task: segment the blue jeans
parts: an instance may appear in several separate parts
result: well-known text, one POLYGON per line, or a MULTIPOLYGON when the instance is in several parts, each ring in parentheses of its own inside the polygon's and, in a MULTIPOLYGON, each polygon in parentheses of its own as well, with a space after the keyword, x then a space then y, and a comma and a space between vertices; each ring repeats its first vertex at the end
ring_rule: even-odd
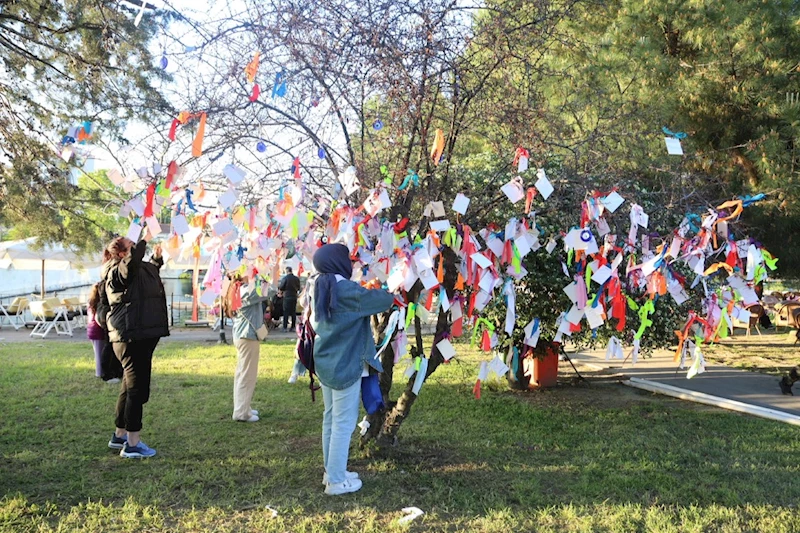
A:
POLYGON ((292 375, 303 376, 305 375, 306 371, 306 370, 305 366, 301 363, 299 359, 296 359, 292 370, 292 375))
POLYGON ((334 484, 344 482, 349 452, 350 440, 356 427, 359 410, 359 403, 361 387, 361 379, 344 390, 332 389, 322 384, 324 407, 322 434, 323 458, 329 483, 334 484))

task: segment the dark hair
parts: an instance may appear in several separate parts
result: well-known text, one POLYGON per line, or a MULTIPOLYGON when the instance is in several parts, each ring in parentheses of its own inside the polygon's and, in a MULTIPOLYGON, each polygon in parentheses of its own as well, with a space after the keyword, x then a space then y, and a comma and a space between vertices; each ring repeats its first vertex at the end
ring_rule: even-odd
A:
POLYGON ((87 305, 93 312, 97 310, 97 305, 100 300, 100 287, 103 282, 99 282, 92 286, 89 293, 87 305))
POLYGON ((285 267, 286 272, 292 273, 293 272, 292 267, 287 266, 286 269, 285 267))
POLYGON ((110 242, 107 246, 103 253, 103 262, 106 262, 118 258, 120 253, 127 251, 129 248, 126 241, 129 240, 124 237, 117 237, 110 242))

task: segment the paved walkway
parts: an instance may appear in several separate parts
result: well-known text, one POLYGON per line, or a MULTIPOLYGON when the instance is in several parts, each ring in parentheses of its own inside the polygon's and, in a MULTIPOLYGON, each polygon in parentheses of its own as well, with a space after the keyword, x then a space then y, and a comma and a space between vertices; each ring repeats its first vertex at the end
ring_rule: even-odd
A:
MULTIPOLYGON (((785 396, 781 394, 776 376, 707 363, 705 372, 690 379, 686 377, 688 368, 679 371, 677 363, 673 362, 674 353, 663 350, 656 351, 653 356, 646 359, 640 358, 635 366, 630 360, 605 360, 605 350, 594 350, 571 354, 573 361, 613 374, 618 374, 623 381, 632 377, 636 381, 642 380, 672 387, 688 392, 685 399, 690 399, 693 393, 699 393, 800 417, 800 388, 795 387, 797 396, 785 396)), ((626 356, 630 352, 629 348, 624 350, 626 356)))
MULTIPOLYGON (((64 335, 59 335, 53 330, 44 338, 30 336, 31 329, 23 328, 16 330, 12 326, 4 325, 0 330, 0 342, 5 343, 46 342, 88 342, 85 328, 75 329, 72 337, 64 335)), ((219 341, 219 331, 215 331, 208 327, 172 327, 170 331, 170 336, 161 340, 165 342, 204 342, 213 343, 219 341)), ((297 338, 294 330, 284 333, 279 329, 270 329, 270 339, 284 340, 292 340, 297 338)), ((232 343, 232 333, 230 327, 226 327, 225 331, 227 342, 232 343)))

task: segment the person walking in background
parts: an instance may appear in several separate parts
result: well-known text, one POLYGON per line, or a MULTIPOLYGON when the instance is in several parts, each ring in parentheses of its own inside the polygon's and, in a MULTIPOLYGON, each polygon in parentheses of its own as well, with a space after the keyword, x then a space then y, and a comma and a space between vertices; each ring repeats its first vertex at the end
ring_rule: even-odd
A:
POLYGON ((259 296, 254 283, 246 277, 234 276, 230 280, 223 302, 223 311, 226 316, 233 318, 233 336, 237 354, 237 365, 234 376, 233 395, 233 420, 252 423, 259 421, 259 412, 250 407, 257 379, 260 350, 260 342, 256 331, 264 325, 264 316, 262 303, 270 297, 266 294, 259 296))
POLYGON ((362 485, 357 473, 346 471, 351 436, 356 427, 362 378, 371 366, 378 372, 382 371, 380 360, 375 360, 376 351, 370 325, 370 316, 389 309, 394 299, 390 293, 381 289, 367 290, 351 280, 352 268, 348 248, 341 244, 326 244, 318 249, 313 257, 313 264, 319 274, 313 280, 310 321, 316 333, 314 349, 314 365, 322 387, 324 404, 322 431, 323 458, 325 469, 323 480, 326 495, 338 495, 358 491, 362 485))
POLYGON ((285 272, 285 276, 280 280, 278 289, 282 295, 283 301, 283 331, 286 332, 287 330, 288 319, 291 318, 291 327, 294 331, 296 327, 296 310, 298 294, 301 289, 301 284, 299 278, 294 275, 291 267, 286 267, 285 272))
POLYGON ((124 458, 143 458, 155 456, 156 451, 141 440, 143 405, 149 401, 153 353, 161 337, 169 336, 168 317, 164 288, 159 275, 159 270, 163 264, 160 245, 155 247, 150 262, 143 261, 150 236, 148 232, 145 239, 136 244, 124 237, 114 239, 105 250, 102 275, 110 308, 106 322, 109 337, 115 354, 123 368, 123 376, 116 407, 115 432, 108 444, 109 448, 120 450, 120 456, 124 458))

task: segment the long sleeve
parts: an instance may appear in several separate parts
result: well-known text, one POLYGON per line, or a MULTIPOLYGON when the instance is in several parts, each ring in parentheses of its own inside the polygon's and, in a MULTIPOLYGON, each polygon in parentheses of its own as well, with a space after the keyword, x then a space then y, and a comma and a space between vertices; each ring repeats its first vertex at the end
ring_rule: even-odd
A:
POLYGON ((118 266, 118 271, 121 278, 127 280, 130 276, 134 276, 136 275, 144 257, 147 245, 146 241, 142 240, 131 249, 130 254, 121 261, 118 266))
POLYGON ((387 291, 382 289, 366 289, 359 286, 359 295, 361 310, 363 316, 370 316, 388 310, 391 306, 394 300, 393 295, 387 291))

